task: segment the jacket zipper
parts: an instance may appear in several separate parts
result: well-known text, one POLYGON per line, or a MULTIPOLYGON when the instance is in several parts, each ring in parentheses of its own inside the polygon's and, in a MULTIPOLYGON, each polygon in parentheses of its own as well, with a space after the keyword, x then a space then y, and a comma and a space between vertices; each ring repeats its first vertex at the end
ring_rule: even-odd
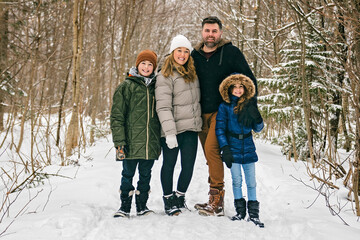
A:
POLYGON ((154 110, 155 112, 154 106, 155 102, 155 98, 153 95, 152 108, 152 118, 154 118, 154 110))
POLYGON ((150 105, 149 94, 149 90, 147 87, 147 119, 146 136, 146 159, 150 158, 149 157, 148 155, 149 153, 148 154, 149 150, 148 152, 149 142, 149 129, 150 113, 150 105))

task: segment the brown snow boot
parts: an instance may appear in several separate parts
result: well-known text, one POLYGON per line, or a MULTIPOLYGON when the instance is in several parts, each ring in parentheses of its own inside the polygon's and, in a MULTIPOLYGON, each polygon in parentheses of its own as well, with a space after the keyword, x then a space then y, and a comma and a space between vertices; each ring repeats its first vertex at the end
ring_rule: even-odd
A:
POLYGON ((204 203, 198 203, 194 205, 194 208, 197 210, 201 210, 205 208, 209 203, 210 205, 211 199, 212 199, 210 194, 211 188, 210 189, 209 193, 208 191, 209 198, 208 202, 204 203))
POLYGON ((211 188, 209 194, 209 201, 207 205, 202 209, 199 209, 199 213, 200 215, 209 216, 223 216, 224 214, 224 196, 225 190, 221 190, 213 188, 211 188))

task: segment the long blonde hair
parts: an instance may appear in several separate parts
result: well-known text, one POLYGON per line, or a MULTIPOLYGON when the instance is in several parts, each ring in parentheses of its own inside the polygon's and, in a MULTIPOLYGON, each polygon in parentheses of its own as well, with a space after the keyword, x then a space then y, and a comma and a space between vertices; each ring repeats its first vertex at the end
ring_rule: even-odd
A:
POLYGON ((172 52, 165 60, 164 64, 161 70, 161 74, 162 73, 164 77, 168 77, 173 74, 173 70, 175 69, 184 79, 186 83, 193 82, 195 81, 196 77, 196 73, 193 59, 190 55, 188 61, 183 65, 179 65, 175 60, 172 52))

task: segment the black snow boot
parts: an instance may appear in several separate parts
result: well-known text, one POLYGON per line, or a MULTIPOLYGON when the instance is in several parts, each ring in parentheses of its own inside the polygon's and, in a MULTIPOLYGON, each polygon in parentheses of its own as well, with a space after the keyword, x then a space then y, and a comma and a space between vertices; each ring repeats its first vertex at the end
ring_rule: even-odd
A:
POLYGON ((246 202, 244 198, 240 198, 242 199, 235 199, 234 202, 235 209, 237 214, 230 219, 234 221, 237 220, 241 220, 245 219, 246 213, 246 202))
POLYGON ((134 191, 130 191, 127 195, 127 193, 121 193, 120 196, 121 202, 121 206, 120 208, 114 215, 115 218, 120 217, 128 217, 129 219, 130 215, 131 205, 134 191))
POLYGON ((247 208, 248 208, 248 212, 249 216, 248 221, 251 221, 256 225, 262 228, 264 227, 264 223, 261 222, 259 218, 259 202, 257 201, 248 201, 247 208))
POLYGON ((176 194, 175 192, 177 199, 177 206, 180 210, 184 210, 185 209, 190 211, 186 204, 185 197, 185 193, 181 193, 183 192, 176 191, 176 194))
POLYGON ((178 215, 182 212, 181 211, 178 207, 178 200, 175 194, 176 193, 174 193, 169 196, 163 196, 163 199, 165 207, 165 213, 170 216, 178 215))
POLYGON ((137 216, 142 216, 147 215, 151 213, 155 213, 151 210, 149 210, 147 206, 146 206, 149 195, 149 192, 141 192, 137 190, 135 193, 135 200, 136 206, 137 216))

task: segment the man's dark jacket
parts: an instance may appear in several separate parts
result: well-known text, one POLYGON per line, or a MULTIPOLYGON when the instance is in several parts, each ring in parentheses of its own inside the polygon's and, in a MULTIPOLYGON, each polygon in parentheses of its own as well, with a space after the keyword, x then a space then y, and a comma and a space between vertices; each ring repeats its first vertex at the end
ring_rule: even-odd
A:
POLYGON ((210 113, 218 111, 218 107, 222 101, 222 98, 219 92, 219 85, 225 78, 233 73, 240 73, 245 75, 252 79, 256 88, 256 96, 257 94, 257 82, 242 52, 229 41, 222 39, 218 45, 218 47, 208 60, 202 50, 204 43, 202 42, 195 47, 191 54, 194 60, 196 71, 200 84, 202 113, 210 113))

